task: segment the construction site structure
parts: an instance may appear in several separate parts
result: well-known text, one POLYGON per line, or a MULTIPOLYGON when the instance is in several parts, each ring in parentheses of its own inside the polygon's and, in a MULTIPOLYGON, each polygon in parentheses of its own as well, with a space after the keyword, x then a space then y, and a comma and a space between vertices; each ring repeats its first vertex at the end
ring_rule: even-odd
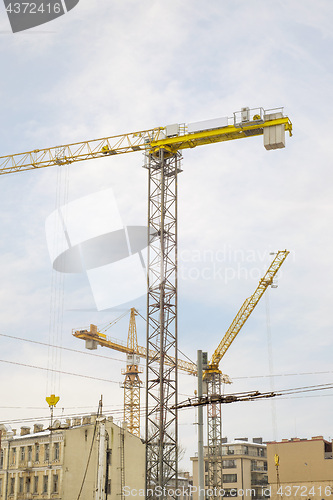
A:
MULTIPOLYGON (((219 367, 220 362, 234 340, 269 286, 274 286, 273 280, 289 253, 286 249, 283 251, 278 251, 265 274, 261 279, 256 289, 252 295, 245 300, 218 346, 214 352, 210 361, 207 366, 203 366, 204 373, 203 377, 206 383, 206 388, 208 397, 214 400, 214 396, 218 399, 222 392, 223 375, 219 367)), ((214 403, 207 405, 207 426, 208 440, 207 444, 208 460, 208 486, 215 491, 220 491, 223 487, 222 458, 222 424, 221 403, 214 403)))
POLYGON ((148 171, 148 219, 149 235, 148 244, 147 329, 147 353, 151 350, 154 354, 153 358, 147 357, 146 386, 146 484, 147 498, 155 498, 157 486, 163 493, 172 481, 177 487, 178 469, 178 447, 177 408, 177 341, 178 337, 177 326, 177 177, 181 169, 181 151, 203 145, 263 135, 264 139, 264 146, 267 150, 285 148, 285 131, 292 131, 291 121, 283 113, 283 108, 265 110, 261 108, 242 108, 240 112, 235 112, 231 118, 227 117, 187 124, 176 124, 89 141, 42 149, 36 149, 28 152, 0 157, 0 175, 52 166, 68 165, 75 162, 132 152, 143 151, 146 156, 145 166, 148 171))
POLYGON ((135 320, 136 312, 135 308, 131 308, 130 317, 130 322, 128 334, 127 345, 131 352, 131 354, 127 354, 127 365, 126 370, 122 370, 123 375, 125 375, 125 379, 122 386, 124 390, 124 420, 128 425, 128 431, 139 437, 140 437, 140 391, 142 384, 139 375, 143 370, 139 368, 140 360, 140 356, 136 353, 138 345, 136 322, 135 320))
MULTIPOLYGON (((133 351, 138 357, 146 359, 148 357, 152 359, 156 356, 155 351, 150 350, 147 355, 147 348, 143 346, 137 345, 133 350, 129 347, 127 342, 108 336, 104 333, 99 331, 97 325, 90 324, 89 329, 73 330, 72 335, 82 340, 85 340, 85 345, 86 349, 93 350, 97 349, 98 345, 112 349, 116 351, 125 353, 130 356, 133 351)), ((191 362, 180 359, 177 359, 177 369, 194 376, 197 376, 197 365, 191 362)), ((174 358, 166 360, 166 363, 174 363, 174 358)))
MULTIPOLYGON (((109 348, 118 351, 126 353, 127 359, 127 368, 121 372, 126 376, 122 386, 124 389, 124 420, 128 426, 128 431, 139 437, 140 435, 140 417, 141 413, 140 392, 142 384, 139 375, 143 371, 139 367, 140 361, 140 357, 147 358, 147 348, 138 345, 136 321, 135 319, 137 312, 135 308, 131 308, 130 313, 130 318, 128 335, 126 344, 120 340, 108 337, 103 333, 99 331, 96 325, 91 324, 89 330, 74 330, 73 335, 77 338, 85 340, 85 345, 87 349, 92 350, 97 349, 97 345, 109 348)), ((197 368, 196 364, 186 361, 177 359, 177 363, 178 369, 192 375, 197 375, 197 368)), ((156 355, 156 352, 150 351, 148 357, 153 360, 156 355)))

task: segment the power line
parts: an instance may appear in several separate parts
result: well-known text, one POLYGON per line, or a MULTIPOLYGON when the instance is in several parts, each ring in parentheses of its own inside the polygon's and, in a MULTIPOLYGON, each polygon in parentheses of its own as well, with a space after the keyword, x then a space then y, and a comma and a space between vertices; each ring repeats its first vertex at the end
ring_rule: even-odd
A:
POLYGON ((187 400, 178 404, 177 409, 195 406, 203 406, 211 404, 226 404, 235 402, 252 401, 259 399, 267 398, 311 392, 333 389, 333 382, 330 383, 314 385, 276 391, 264 392, 255 391, 249 392, 242 392, 222 395, 218 395, 190 398, 187 400))
MULTIPOLYGON (((78 500, 80 498, 83 488, 85 482, 88 469, 90 461, 93 448, 93 445, 95 440, 97 428, 97 419, 95 422, 92 440, 88 457, 81 485, 77 499, 78 500)), ((98 416, 102 411, 102 398, 99 403, 97 414, 98 416)))
MULTIPOLYGON (((123 362, 123 359, 82 351, 75 349, 47 343, 43 342, 0 333, 0 336, 16 340, 22 341, 53 348, 60 349, 81 354, 115 361, 119 362, 123 362)), ((232 377, 232 380, 255 379, 262 378, 285 377, 296 376, 317 375, 333 374, 332 369, 327 371, 315 371, 309 372, 287 373, 256 375, 240 376, 232 377)), ((177 350, 191 362, 195 364, 188 356, 179 349, 177 350)), ((190 374, 185 372, 182 374, 194 377, 190 374)), ((145 319, 139 312, 138 314, 144 319, 145 319)))
POLYGON ((266 375, 260 375, 246 376, 232 377, 232 380, 253 379, 258 378, 285 377, 290 376, 299 376, 325 374, 332 374, 333 372, 333 371, 315 371, 311 372, 307 372, 289 373, 272 374, 266 375))
MULTIPOLYGON (((81 354, 115 361, 119 362, 123 362, 124 360, 119 358, 115 358, 110 356, 101 355, 89 352, 82 351, 75 349, 52 344, 34 340, 0 333, 0 336, 12 339, 44 346, 50 348, 64 350, 81 354)), ((195 364, 190 358, 179 349, 177 350, 192 363, 195 364)), ((194 376, 191 374, 186 372, 182 372, 182 374, 187 375, 194 376)), ((142 361, 144 366, 146 359, 143 356, 142 361)), ((140 315, 143 319, 145 318, 140 315)), ((52 371, 51 369, 47 371, 52 371)))
MULTIPOLYGON (((24 418, 24 417, 13 419, 8 419, 0 421, 3 424, 16 424, 24 422, 34 422, 42 420, 48 420, 48 416, 42 415, 38 415, 40 416, 28 417, 24 418)), ((67 418, 85 417, 91 415, 88 410, 87 412, 73 413, 63 413, 60 415, 55 415, 55 419, 59 419, 63 420, 67 418)), ((103 415, 108 416, 116 416, 116 418, 122 418, 123 414, 123 408, 114 408, 110 407, 112 408, 107 411, 103 410, 103 415)), ((144 417, 145 411, 143 408, 140 412, 140 415, 144 417)), ((61 411, 60 408, 56 408, 57 411, 61 411)), ((45 411, 49 409, 45 408, 45 411)), ((41 409, 44 410, 44 408, 41 409)))
POLYGON ((61 370, 47 368, 23 363, 0 359, 0 362, 15 365, 32 368, 45 371, 49 371, 57 373, 79 377, 106 382, 117 384, 119 384, 119 381, 114 381, 109 379, 105 379, 97 377, 69 372, 68 372, 61 370))
POLYGON ((6 334, 1 334, 0 332, 0 336, 31 343, 53 348, 60 349, 85 355, 97 357, 112 360, 123 362, 120 358, 116 358, 92 353, 78 350, 61 346, 34 340, 13 336, 6 334))

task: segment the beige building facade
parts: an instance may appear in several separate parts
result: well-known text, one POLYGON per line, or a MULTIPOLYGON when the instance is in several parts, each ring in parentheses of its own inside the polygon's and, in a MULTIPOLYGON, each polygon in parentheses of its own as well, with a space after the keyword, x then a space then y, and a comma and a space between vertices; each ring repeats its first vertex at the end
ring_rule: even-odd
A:
MULTIPOLYGON (((254 438, 252 442, 245 438, 241 438, 228 442, 226 439, 222 447, 223 488, 225 497, 233 497, 239 500, 257 500, 267 498, 267 493, 266 489, 268 485, 267 466, 267 449, 261 438, 254 438)), ((198 500, 198 456, 191 457, 193 472, 193 500, 198 500)), ((205 471, 205 488, 208 489, 208 463, 207 450, 206 447, 204 451, 205 471)))
POLYGON ((75 500, 80 496, 80 500, 95 500, 98 487, 103 490, 101 498, 108 500, 124 500, 126 491, 144 489, 145 475, 145 446, 140 439, 127 431, 126 424, 122 427, 116 425, 111 417, 107 418, 93 415, 82 418, 74 418, 63 423, 55 421, 51 430, 37 424, 32 428, 22 427, 19 434, 9 426, 0 424, 1 440, 0 463, 0 500, 26 500, 30 499, 75 500))
POLYGON ((332 500, 333 496, 333 463, 332 442, 324 439, 323 436, 316 436, 309 439, 294 438, 289 440, 285 439, 279 442, 271 442, 267 444, 268 478, 271 489, 272 498, 282 499, 286 497, 294 499, 305 500, 303 499, 320 500, 325 499, 332 500), (275 454, 279 457, 277 466, 275 462, 275 454))

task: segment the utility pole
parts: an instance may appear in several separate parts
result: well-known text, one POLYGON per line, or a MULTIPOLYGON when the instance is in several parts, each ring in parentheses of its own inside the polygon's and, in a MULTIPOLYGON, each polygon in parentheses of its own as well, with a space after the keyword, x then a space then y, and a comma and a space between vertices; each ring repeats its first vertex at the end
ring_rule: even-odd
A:
MULTIPOLYGON (((204 454, 203 431, 203 406, 199 405, 198 408, 198 476, 199 496, 199 500, 205 500, 204 481, 204 454)), ((200 349, 197 352, 197 359, 198 381, 198 401, 203 395, 203 356, 205 356, 207 365, 207 353, 203 353, 200 349)))
POLYGON ((106 418, 102 414, 102 395, 100 400, 99 405, 98 415, 96 425, 98 425, 98 438, 99 442, 98 447, 98 457, 97 480, 97 485, 95 495, 95 500, 105 500, 105 483, 104 479, 105 469, 104 467, 106 458, 106 449, 105 445, 106 441, 106 428, 105 424, 106 418))

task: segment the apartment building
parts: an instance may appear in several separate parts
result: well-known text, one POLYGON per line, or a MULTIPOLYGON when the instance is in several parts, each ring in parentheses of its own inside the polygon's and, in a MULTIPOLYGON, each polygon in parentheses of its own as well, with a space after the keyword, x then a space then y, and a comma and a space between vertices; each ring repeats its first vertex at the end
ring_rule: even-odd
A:
MULTIPOLYGON (((242 500, 249 499, 257 500, 268 497, 266 489, 268 484, 267 467, 267 449, 261 438, 255 438, 251 441, 247 438, 237 438, 232 441, 228 442, 227 438, 223 438, 222 453, 223 487, 226 496, 235 497, 242 500)), ((194 489, 193 496, 193 500, 197 500, 198 496, 197 492, 198 486, 198 456, 191 457, 193 473, 193 483, 194 489)), ((207 448, 204 449, 205 472, 205 487, 208 488, 208 465, 207 448)))
POLYGON ((324 439, 323 436, 316 436, 309 439, 303 439, 297 438, 287 439, 277 442, 267 442, 268 479, 271 489, 272 498, 280 498, 289 496, 295 500, 300 500, 309 499, 313 500, 332 499, 333 495, 333 463, 332 442, 324 439), (278 466, 275 462, 275 454, 279 457, 278 462, 278 466))
POLYGON ((1 440, 0 463, 0 500, 24 500, 33 499, 72 500, 78 498, 79 493, 81 500, 92 500, 98 488, 103 489, 106 499, 121 500, 124 496, 124 489, 127 485, 127 490, 144 488, 145 474, 145 447, 141 440, 127 431, 126 424, 121 427, 116 425, 111 417, 107 418, 91 415, 83 418, 72 418, 63 423, 55 421, 51 429, 44 429, 40 424, 35 424, 32 429, 23 426, 18 433, 8 425, 0 424, 1 440))

